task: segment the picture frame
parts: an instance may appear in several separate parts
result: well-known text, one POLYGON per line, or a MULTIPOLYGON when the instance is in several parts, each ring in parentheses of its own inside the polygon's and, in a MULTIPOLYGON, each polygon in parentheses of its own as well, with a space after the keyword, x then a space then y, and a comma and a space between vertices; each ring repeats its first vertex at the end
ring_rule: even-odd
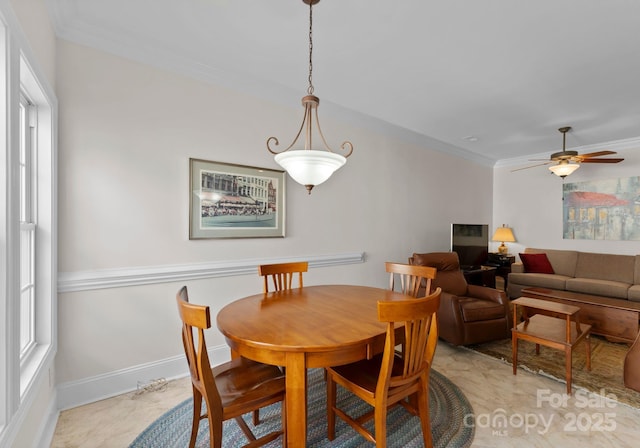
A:
POLYGON ((638 208, 637 202, 640 189, 640 176, 587 181, 563 184, 563 239, 584 240, 640 241, 640 223, 637 222, 638 208))
POLYGON ((285 171, 190 158, 190 174, 189 227, 189 239, 228 238, 250 238, 285 237, 285 171))

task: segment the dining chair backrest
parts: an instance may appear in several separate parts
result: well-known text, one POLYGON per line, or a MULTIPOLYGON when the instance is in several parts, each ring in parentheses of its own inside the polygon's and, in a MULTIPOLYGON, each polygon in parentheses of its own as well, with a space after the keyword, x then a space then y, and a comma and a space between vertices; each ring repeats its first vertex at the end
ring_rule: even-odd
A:
POLYGON ((303 272, 308 272, 308 262, 295 262, 259 265, 258 268, 259 275, 264 278, 263 292, 269 292, 269 279, 270 277, 275 291, 290 289, 292 289, 294 277, 298 277, 298 286, 303 288, 303 272))
POLYGON ((193 387, 198 390, 205 400, 210 413, 222 415, 222 403, 219 392, 217 389, 211 368, 205 339, 204 330, 211 327, 211 321, 210 310, 208 306, 193 304, 189 303, 187 287, 183 286, 177 294, 177 301, 179 313, 182 323, 182 337, 185 353, 191 376, 193 387))
POLYGON ((387 323, 384 348, 380 359, 379 354, 368 360, 327 368, 327 436, 330 441, 334 440, 336 435, 336 415, 342 419, 369 441, 375 443, 376 447, 386 448, 387 413, 394 405, 401 405, 419 417, 423 436, 423 447, 433 447, 430 423, 429 408, 429 377, 438 339, 437 312, 440 301, 441 288, 437 288, 432 294, 421 298, 408 298, 404 300, 386 300, 377 302, 378 321, 387 323), (363 414, 353 415, 353 411, 341 406, 345 401, 337 401, 337 385, 341 386, 369 404, 374 409, 363 414), (396 352, 396 327, 399 331, 401 324, 405 349, 400 353, 396 352), (374 419, 373 432, 370 425, 365 425, 370 419, 374 419))
POLYGON ((389 290, 394 290, 397 283, 400 283, 400 292, 407 295, 417 298, 421 293, 427 296, 431 290, 431 281, 436 278, 437 269, 432 267, 390 262, 386 262, 386 272, 390 273, 389 286, 389 290), (396 282, 396 277, 400 281, 396 282))
POLYGON ((441 289, 437 288, 435 292, 425 297, 414 300, 396 301, 378 301, 378 321, 387 322, 386 340, 381 370, 378 382, 378 390, 388 390, 395 387, 402 386, 418 381, 424 371, 429 372, 434 356, 438 338, 437 318, 436 314, 440 301, 441 289), (404 324, 404 337, 403 368, 402 373, 392 371, 395 354, 395 323, 404 324))

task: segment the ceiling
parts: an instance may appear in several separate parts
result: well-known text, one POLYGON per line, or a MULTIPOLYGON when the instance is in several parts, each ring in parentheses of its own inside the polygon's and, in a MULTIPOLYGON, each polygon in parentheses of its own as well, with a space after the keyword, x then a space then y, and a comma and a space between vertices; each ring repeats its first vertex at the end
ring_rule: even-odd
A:
MULTIPOLYGON (((322 123, 332 114, 356 121, 376 123, 485 163, 545 155, 562 149, 562 137, 557 128, 568 125, 574 128, 567 136, 567 149, 640 137, 640 2, 635 0, 323 0, 313 8, 313 84, 321 102, 319 112, 322 123)), ((299 100, 307 91, 309 7, 298 0, 45 0, 59 37, 258 95, 266 96, 302 109, 299 100)), ((331 143, 349 136, 335 135, 325 126, 324 131, 331 143)))

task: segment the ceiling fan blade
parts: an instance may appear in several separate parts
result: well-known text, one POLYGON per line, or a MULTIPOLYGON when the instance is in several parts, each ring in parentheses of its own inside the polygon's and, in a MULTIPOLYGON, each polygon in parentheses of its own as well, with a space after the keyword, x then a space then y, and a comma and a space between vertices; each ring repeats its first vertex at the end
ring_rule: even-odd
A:
POLYGON ((586 159, 580 160, 580 163, 618 163, 624 160, 623 158, 612 158, 604 159, 592 158, 588 158, 586 159))
POLYGON ((541 166, 547 165, 555 162, 551 161, 547 161, 544 163, 542 163, 524 167, 519 168, 511 170, 511 172, 513 172, 523 170, 540 166, 541 166))
POLYGON ((611 155, 616 154, 616 152, 606 150, 608 151, 602 151, 584 154, 581 154, 577 157, 583 158, 596 157, 606 155, 611 155))

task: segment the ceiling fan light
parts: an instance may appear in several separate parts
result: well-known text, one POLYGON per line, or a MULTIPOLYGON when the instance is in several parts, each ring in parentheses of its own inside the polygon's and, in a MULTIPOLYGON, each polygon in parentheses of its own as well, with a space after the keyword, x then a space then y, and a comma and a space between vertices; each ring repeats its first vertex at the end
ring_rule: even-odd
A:
POLYGON ((562 163, 549 167, 549 170, 554 174, 562 178, 563 178, 571 174, 579 168, 579 164, 575 163, 562 163))

